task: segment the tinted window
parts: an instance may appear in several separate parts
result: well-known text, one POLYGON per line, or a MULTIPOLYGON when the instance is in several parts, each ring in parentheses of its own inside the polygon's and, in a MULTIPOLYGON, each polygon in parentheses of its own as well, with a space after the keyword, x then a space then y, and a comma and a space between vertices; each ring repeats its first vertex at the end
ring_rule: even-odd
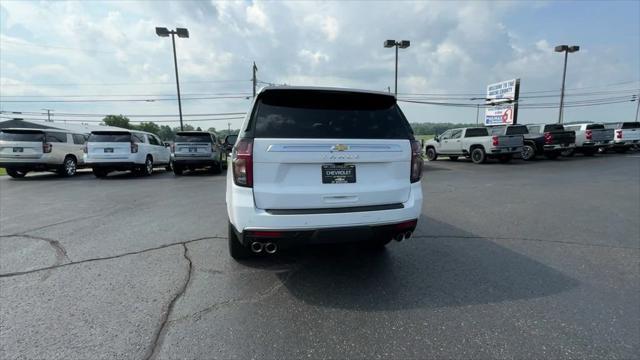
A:
POLYGON ((528 130, 526 126, 508 126, 506 131, 506 135, 521 135, 528 134, 528 130))
POLYGON ((127 132, 99 132, 97 133, 92 133, 89 138, 90 142, 131 142, 131 134, 127 132))
POLYGON ((465 135, 466 138, 473 137, 477 137, 488 136, 488 130, 485 128, 469 128, 471 129, 467 129, 465 135))
POLYGON ((159 145, 159 143, 155 137, 151 135, 147 135, 148 140, 151 145, 159 145))
POLYGON ((47 132, 46 135, 46 141, 49 142, 55 142, 66 143, 67 141, 67 136, 65 133, 51 132, 47 132))
POLYGON ((623 123, 621 128, 624 129, 636 129, 640 128, 640 122, 626 122, 624 123, 623 123))
POLYGON ((605 129, 604 125, 600 124, 591 124, 587 125, 586 129, 591 130, 601 129, 605 129))
POLYGON ((73 140, 75 145, 76 144, 84 144, 85 142, 85 138, 83 135, 77 134, 72 134, 73 140))
POLYGON ((44 134, 42 132, 25 130, 24 131, 14 130, 4 130, 0 132, 0 140, 9 141, 19 141, 38 142, 42 142, 44 138, 44 134))
POLYGON ((451 135, 451 131, 449 130, 447 131, 446 131, 442 134, 439 136, 439 138, 444 140, 445 139, 449 139, 451 135))
POLYGON ((451 138, 454 139, 460 138, 462 134, 462 130, 453 130, 451 134, 451 138))
POLYGON ((143 134, 136 133, 132 133, 132 138, 134 143, 145 143, 143 134))
POLYGON ((559 124, 551 124, 549 125, 545 125, 544 130, 546 132, 555 132, 564 131, 564 129, 563 125, 559 124))
POLYGON ((203 142, 210 143, 212 142, 210 134, 206 133, 178 133, 175 138, 174 142, 203 142))
POLYGON ((412 135, 412 131, 406 119, 395 102, 392 96, 384 95, 329 91, 321 91, 279 90, 265 93, 258 102, 257 109, 247 130, 253 130, 255 137, 286 138, 350 138, 373 139, 409 139, 412 135))

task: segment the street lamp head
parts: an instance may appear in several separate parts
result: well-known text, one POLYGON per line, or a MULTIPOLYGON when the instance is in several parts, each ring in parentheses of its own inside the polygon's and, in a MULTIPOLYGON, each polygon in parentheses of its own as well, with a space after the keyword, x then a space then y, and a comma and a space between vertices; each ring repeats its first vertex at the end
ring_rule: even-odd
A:
POLYGON ((572 53, 575 52, 579 51, 580 48, 581 47, 573 45, 575 46, 571 46, 568 48, 568 52, 572 53))
POLYGON ((568 50, 569 48, 569 46, 567 45, 559 45, 555 47, 555 52, 563 52, 568 50))
POLYGON ((168 37, 170 34, 169 30, 165 27, 156 27, 155 30, 157 35, 161 37, 168 37))
POLYGON ((410 45, 410 41, 406 40, 402 40, 399 44, 399 47, 403 49, 406 48, 408 48, 410 45))
POLYGON ((396 44, 395 40, 386 40, 384 43, 384 47, 386 48, 390 48, 395 46, 396 44))
POLYGON ((176 34, 181 38, 189 38, 189 33, 187 29, 185 28, 176 28, 176 34))

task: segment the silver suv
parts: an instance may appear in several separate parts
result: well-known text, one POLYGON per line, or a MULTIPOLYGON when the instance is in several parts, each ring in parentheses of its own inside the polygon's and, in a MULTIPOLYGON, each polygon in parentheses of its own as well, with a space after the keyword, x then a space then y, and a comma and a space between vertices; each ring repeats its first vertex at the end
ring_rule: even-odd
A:
POLYGON ((215 134, 203 131, 185 131, 177 133, 172 146, 172 166, 175 175, 181 175, 184 170, 193 170, 203 168, 208 168, 210 172, 217 174, 221 173, 223 168, 226 168, 227 159, 227 155, 221 145, 218 141, 215 134))
POLYGON ((74 176, 78 167, 83 167, 83 147, 88 137, 88 134, 70 132, 65 130, 8 128, 0 130, 0 167, 6 168, 7 174, 14 178, 21 178, 31 171, 53 171, 63 176, 74 176))

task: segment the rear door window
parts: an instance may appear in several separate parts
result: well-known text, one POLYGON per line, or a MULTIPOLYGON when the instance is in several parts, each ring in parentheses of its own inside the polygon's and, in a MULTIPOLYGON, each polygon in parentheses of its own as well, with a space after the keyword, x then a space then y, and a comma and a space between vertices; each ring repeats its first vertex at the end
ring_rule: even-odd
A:
POLYGON ((147 134, 147 138, 148 138, 150 144, 153 145, 160 145, 158 141, 154 136, 147 134))
POLYGON ((465 138, 476 137, 488 136, 488 130, 485 128, 469 128, 471 129, 467 129, 465 134, 465 138))
POLYGON ((4 130, 0 132, 0 140, 7 141, 13 141, 36 142, 42 142, 44 139, 44 133, 39 131, 19 130, 4 130))
POLYGON ((211 135, 206 133, 198 134, 199 133, 182 134, 178 133, 175 138, 174 142, 203 143, 210 143, 212 142, 211 137, 211 135))
POLYGON ((83 135, 79 134, 72 134, 72 139, 73 137, 74 144, 79 144, 81 145, 85 143, 85 138, 83 135))
POLYGON ((65 133, 51 132, 47 132, 46 135, 46 141, 49 142, 53 142, 66 143, 67 141, 67 134, 65 133))
POLYGON ((377 94, 311 90, 304 91, 296 90, 278 90, 265 93, 258 101, 256 110, 253 116, 247 131, 252 132, 255 138, 342 138, 365 139, 410 139, 413 133, 407 121, 392 96, 377 94))
POLYGON ((100 132, 98 133, 92 133, 89 138, 89 142, 131 142, 132 137, 129 132, 100 132))

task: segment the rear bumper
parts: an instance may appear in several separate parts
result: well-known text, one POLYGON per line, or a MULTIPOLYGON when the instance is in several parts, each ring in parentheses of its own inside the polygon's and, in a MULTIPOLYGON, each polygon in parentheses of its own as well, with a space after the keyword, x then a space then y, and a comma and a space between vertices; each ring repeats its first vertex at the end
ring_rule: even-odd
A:
POLYGON ((517 146, 519 147, 509 147, 495 148, 491 148, 488 154, 489 155, 502 155, 517 154, 522 152, 522 146, 517 146))
POLYGON ((549 151, 560 150, 571 149, 576 147, 575 143, 571 143, 569 144, 548 144, 543 146, 544 151, 549 151))
POLYGON ((143 165, 132 162, 115 162, 111 161, 109 162, 96 162, 85 164, 89 167, 94 168, 107 169, 115 171, 120 171, 131 170, 139 167, 143 165))
POLYGON ((640 144, 640 140, 614 140, 612 146, 616 147, 629 146, 636 144, 640 144))
POLYGON ((0 159, 0 168, 13 168, 18 170, 33 171, 42 170, 44 171, 49 170, 53 170, 59 168, 62 164, 52 163, 46 163, 39 159, 35 159, 32 161, 27 161, 24 159, 20 159, 20 161, 7 161, 4 159, 0 159))
POLYGON ((402 208, 398 208, 383 210, 312 214, 274 214, 262 209, 255 208, 252 188, 237 187, 231 182, 227 202, 227 208, 230 221, 237 231, 241 239, 243 233, 248 230, 270 230, 293 231, 303 233, 307 237, 321 241, 328 240, 323 236, 319 236, 319 230, 323 233, 343 230, 348 234, 350 228, 356 228, 366 233, 372 229, 376 230, 379 226, 391 225, 419 218, 422 211, 422 191, 420 182, 411 184, 411 192, 408 200, 402 204, 402 208))
POLYGON ((198 158, 188 158, 188 159, 176 157, 173 161, 174 166, 210 166, 217 165, 218 161, 208 157, 204 158, 196 159, 198 158))

